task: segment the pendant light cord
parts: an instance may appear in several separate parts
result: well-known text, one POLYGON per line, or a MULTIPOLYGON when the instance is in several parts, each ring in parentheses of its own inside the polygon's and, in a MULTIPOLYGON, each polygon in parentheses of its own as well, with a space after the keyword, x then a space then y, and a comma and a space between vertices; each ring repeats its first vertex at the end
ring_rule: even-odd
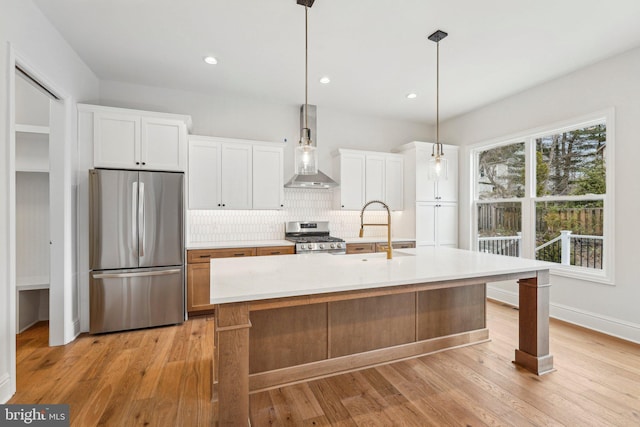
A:
MULTIPOLYGON (((308 128, 307 122, 308 120, 308 6, 305 0, 305 96, 304 119, 304 125, 305 133, 308 128)), ((309 142, 307 138, 307 145, 309 142)))

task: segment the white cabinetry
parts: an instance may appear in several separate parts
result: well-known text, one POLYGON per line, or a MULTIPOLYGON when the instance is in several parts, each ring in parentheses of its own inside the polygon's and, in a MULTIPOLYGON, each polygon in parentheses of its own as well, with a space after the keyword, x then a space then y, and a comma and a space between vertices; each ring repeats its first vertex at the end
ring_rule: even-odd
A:
POLYGON ((279 146, 253 145, 253 184, 252 188, 253 198, 253 209, 281 209, 284 205, 284 183, 283 170, 284 146, 279 146))
MULTIPOLYGON (((335 206, 339 209, 346 210, 360 210, 366 201, 380 200, 386 203, 393 210, 403 210, 403 157, 397 154, 341 149, 336 152, 334 163, 334 175, 341 185, 334 193, 335 206)), ((378 205, 372 205, 371 209, 383 209, 378 205)))
POLYGON ((458 208, 457 203, 447 202, 416 202, 416 242, 417 246, 442 246, 457 247, 458 236, 457 227, 458 208))
POLYGON ((283 146, 279 143, 273 143, 191 135, 189 139, 188 150, 188 179, 189 209, 279 209, 283 207, 283 146))
POLYGON ((93 114, 94 158, 94 167, 173 171, 184 171, 186 164, 186 151, 187 129, 190 124, 191 119, 187 116, 104 107, 84 105, 78 107, 82 111, 89 111, 93 114))
POLYGON ((428 167, 431 156, 433 143, 413 142, 399 147, 393 151, 404 154, 404 192, 406 208, 401 218, 396 222, 396 233, 400 235, 415 236, 418 246, 445 246, 458 247, 458 147, 448 145, 444 145, 444 150, 446 161, 446 173, 447 179, 434 180, 429 176, 428 167))
POLYGON ((337 209, 348 210, 360 210, 364 204, 365 192, 365 175, 366 163, 364 153, 345 150, 339 150, 337 155, 334 160, 334 165, 333 169, 335 178, 339 183, 339 187, 334 190, 334 204, 337 209))

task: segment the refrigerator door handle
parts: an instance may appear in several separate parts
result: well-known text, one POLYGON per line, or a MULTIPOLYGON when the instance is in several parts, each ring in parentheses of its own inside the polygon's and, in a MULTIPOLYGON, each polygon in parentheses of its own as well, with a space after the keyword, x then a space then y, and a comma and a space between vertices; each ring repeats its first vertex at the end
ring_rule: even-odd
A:
POLYGON ((145 255, 145 210, 144 187, 144 183, 140 181, 139 186, 138 209, 138 234, 139 256, 142 257, 145 255))
POLYGON ((168 270, 155 271, 147 272, 142 272, 120 273, 103 273, 93 274, 94 279, 111 278, 122 278, 135 277, 158 276, 180 273, 182 269, 170 269, 168 270))
POLYGON ((131 213, 132 217, 131 218, 131 229, 132 249, 135 250, 137 243, 138 238, 137 237, 137 220, 136 216, 137 212, 137 206, 138 186, 138 182, 134 181, 132 185, 132 192, 131 213))

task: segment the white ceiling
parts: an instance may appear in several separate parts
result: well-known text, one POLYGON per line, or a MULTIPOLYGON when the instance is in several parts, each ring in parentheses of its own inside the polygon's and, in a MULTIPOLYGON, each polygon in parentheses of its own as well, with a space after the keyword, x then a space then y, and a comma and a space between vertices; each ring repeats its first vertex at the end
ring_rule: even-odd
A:
MULTIPOLYGON (((426 37, 439 28, 450 35, 440 43, 440 104, 441 120, 460 114, 640 45, 640 0, 487 0, 317 0, 309 12, 309 103, 379 116, 435 123, 436 45, 426 37), (323 74, 332 77, 329 86, 317 82, 323 74), (405 95, 410 92, 418 93, 418 98, 409 101, 405 95)), ((304 104, 304 8, 289 0, 33 0, 100 79, 156 86, 205 93, 256 97, 266 102, 304 104), (211 67, 201 60, 206 54, 218 57, 219 64, 211 67)))

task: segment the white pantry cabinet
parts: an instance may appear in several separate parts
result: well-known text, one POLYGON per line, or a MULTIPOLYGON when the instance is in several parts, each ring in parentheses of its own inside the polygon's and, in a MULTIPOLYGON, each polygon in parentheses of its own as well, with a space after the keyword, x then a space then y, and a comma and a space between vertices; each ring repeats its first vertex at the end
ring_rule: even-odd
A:
POLYGON ((284 195, 283 186, 283 144, 193 135, 189 137, 188 152, 188 177, 189 209, 282 209, 284 195))
MULTIPOLYGON (((403 210, 403 156, 389 153, 339 149, 335 155, 334 164, 334 174, 340 183, 340 187, 334 191, 334 197, 336 208, 344 210, 360 210, 365 203, 372 200, 379 200, 384 202, 393 210, 403 210)), ((384 209, 379 205, 371 205, 371 209, 384 209)))
POLYGON ((184 171, 186 167, 186 150, 187 132, 192 119, 188 116, 96 106, 82 105, 79 109, 93 114, 94 167, 172 171, 184 171))
POLYGON ((446 179, 434 180, 430 177, 428 169, 431 158, 433 144, 424 142, 411 142, 392 150, 404 156, 404 200, 406 208, 403 214, 396 223, 395 227, 397 235, 415 236, 417 246, 439 245, 457 247, 458 233, 458 147, 444 144, 444 153, 446 161, 446 179))
POLYGON ((416 207, 416 246, 442 246, 457 247, 458 237, 458 226, 457 222, 458 212, 458 208, 457 203, 445 202, 417 202, 416 207))

